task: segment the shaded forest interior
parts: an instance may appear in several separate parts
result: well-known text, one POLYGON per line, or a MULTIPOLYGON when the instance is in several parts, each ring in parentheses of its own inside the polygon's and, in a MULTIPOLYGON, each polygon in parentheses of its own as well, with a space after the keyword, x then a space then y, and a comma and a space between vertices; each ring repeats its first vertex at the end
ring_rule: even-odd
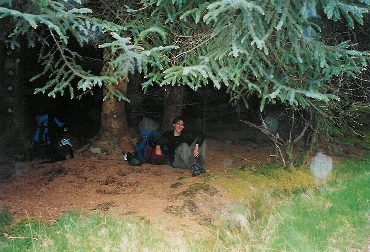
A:
MULTIPOLYGON (((43 85, 46 81, 42 79, 38 79, 32 83, 28 80, 42 71, 42 67, 34 61, 37 57, 38 49, 30 49, 26 48, 22 54, 23 78, 25 98, 25 112, 26 120, 30 126, 28 133, 31 139, 36 126, 35 116, 45 110, 54 115, 67 124, 71 135, 82 140, 93 137, 99 132, 100 124, 100 115, 103 99, 102 89, 98 87, 85 95, 80 99, 71 99, 67 89, 63 96, 59 95, 55 98, 48 97, 46 94, 34 94, 34 89, 43 85)), ((186 88, 183 107, 183 116, 186 118, 188 126, 202 131, 221 130, 217 128, 226 123, 234 123, 247 118, 251 121, 258 121, 258 109, 257 98, 255 104, 255 109, 250 108, 247 111, 241 103, 236 106, 229 103, 229 98, 224 88, 219 90, 214 88, 210 84, 195 91, 189 88, 186 88)), ((137 129, 140 122, 144 117, 150 118, 160 124, 162 120, 163 109, 163 96, 165 87, 153 86, 144 94, 141 85, 143 81, 141 74, 138 73, 129 77, 128 91, 127 95, 131 102, 125 104, 128 123, 130 128, 137 129)), ((93 48, 86 47, 80 52, 84 57, 80 63, 84 68, 89 69, 98 75, 102 65, 101 54, 102 53, 93 48)))

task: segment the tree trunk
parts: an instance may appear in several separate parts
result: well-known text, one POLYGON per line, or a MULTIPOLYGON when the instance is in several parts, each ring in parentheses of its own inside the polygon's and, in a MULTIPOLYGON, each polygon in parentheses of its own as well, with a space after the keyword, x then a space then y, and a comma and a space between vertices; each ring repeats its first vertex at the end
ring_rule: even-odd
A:
POLYGON ((172 127, 172 122, 174 118, 182 114, 183 103, 183 99, 185 88, 184 86, 167 86, 164 93, 163 115, 162 122, 161 131, 170 130, 174 127, 172 127))
POLYGON ((145 115, 143 108, 143 105, 144 97, 141 84, 143 83, 143 79, 142 78, 141 73, 135 72, 137 73, 131 74, 129 76, 129 80, 127 90, 127 96, 130 100, 130 102, 126 107, 126 115, 127 119, 128 127, 137 127, 145 115))
POLYGON ((27 133, 29 129, 26 127, 28 126, 25 122, 25 114, 24 91, 22 78, 23 74, 22 69, 22 55, 21 48, 13 49, 7 48, 4 42, 0 41, 0 65, 2 68, 0 74, 0 153, 0 160, 11 159, 15 157, 19 157, 26 156, 28 148, 32 139, 28 139, 27 133))
MULTIPOLYGON (((132 144, 131 140, 128 135, 128 129, 125 108, 125 101, 120 101, 115 98, 111 98, 103 102, 102 107, 101 118, 101 122, 100 137, 103 139, 113 143, 118 144, 123 152, 132 152, 133 150, 132 144)), ((113 86, 121 93, 126 94, 127 92, 127 81, 121 80, 117 85, 113 86)), ((107 89, 104 88, 104 96, 107 92, 107 89)))

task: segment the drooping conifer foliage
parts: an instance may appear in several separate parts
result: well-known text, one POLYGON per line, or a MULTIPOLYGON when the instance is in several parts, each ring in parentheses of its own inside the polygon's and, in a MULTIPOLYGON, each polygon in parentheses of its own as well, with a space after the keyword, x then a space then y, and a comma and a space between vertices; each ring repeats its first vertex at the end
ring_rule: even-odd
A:
POLYGON ((145 73, 146 79, 144 86, 155 84, 164 85, 173 85, 184 84, 196 89, 203 85, 226 86, 234 98, 241 98, 252 91, 260 94, 263 108, 264 102, 277 99, 295 106, 308 106, 313 99, 326 100, 332 98, 331 83, 332 77, 345 75, 354 76, 366 68, 369 53, 359 51, 345 38, 335 43, 327 43, 322 35, 326 23, 332 21, 340 21, 349 28, 363 24, 363 15, 367 13, 370 1, 342 1, 330 0, 324 1, 306 0, 302 1, 276 0, 249 1, 243 0, 200 1, 174 0, 120 1, 82 1, 63 0, 57 1, 38 0, 34 1, 2 1, 1 18, 11 18, 14 23, 14 29, 9 35, 10 40, 20 35, 26 35, 31 46, 37 43, 43 44, 45 49, 40 57, 40 62, 45 66, 43 74, 50 74, 50 80, 45 87, 39 88, 37 92, 48 92, 53 95, 67 88, 73 89, 72 80, 78 80, 78 89, 89 90, 92 86, 113 83, 119 78, 136 68, 145 73), (78 54, 68 47, 72 38, 81 45, 95 40, 100 46, 112 50, 115 55, 108 66, 114 71, 110 76, 96 76, 84 71, 78 63, 78 54))

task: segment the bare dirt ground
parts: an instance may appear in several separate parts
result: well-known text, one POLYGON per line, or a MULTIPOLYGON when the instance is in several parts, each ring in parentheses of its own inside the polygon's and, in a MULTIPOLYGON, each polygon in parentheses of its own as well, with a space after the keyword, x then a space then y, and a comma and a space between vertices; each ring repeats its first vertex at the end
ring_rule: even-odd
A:
POLYGON ((76 151, 76 155, 74 159, 52 163, 41 163, 36 161, 15 164, 15 174, 0 182, 0 206, 8 205, 10 213, 15 221, 30 218, 34 218, 52 222, 68 211, 73 211, 87 213, 102 212, 114 217, 118 217, 126 215, 135 215, 145 219, 153 226, 164 232, 178 232, 182 234, 189 233, 194 234, 207 232, 207 225, 211 224, 226 213, 232 205, 232 200, 225 191, 214 182, 217 176, 243 164, 257 165, 271 160, 270 154, 274 154, 274 146, 266 140, 262 140, 258 143, 251 140, 250 136, 256 136, 257 132, 241 133, 230 129, 229 133, 223 130, 223 136, 220 140, 220 134, 216 132, 211 138, 207 138, 207 147, 206 174, 195 177, 191 176, 190 171, 183 169, 175 169, 167 165, 159 166, 148 164, 134 167, 129 165, 118 152, 94 154, 86 157, 83 147, 76 151))

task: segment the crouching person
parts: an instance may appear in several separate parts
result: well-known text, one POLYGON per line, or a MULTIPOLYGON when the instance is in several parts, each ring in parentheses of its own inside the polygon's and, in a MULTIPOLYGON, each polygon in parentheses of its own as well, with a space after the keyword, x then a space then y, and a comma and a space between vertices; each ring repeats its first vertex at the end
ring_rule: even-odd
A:
POLYGON ((158 139, 156 147, 156 154, 161 156, 162 152, 163 146, 167 146, 167 156, 172 167, 177 168, 185 168, 191 170, 192 176, 196 176, 206 172, 205 168, 204 168, 206 152, 206 146, 205 137, 203 132, 197 132, 185 129, 185 123, 182 117, 178 115, 173 121, 173 129, 162 133, 162 136, 158 139))

